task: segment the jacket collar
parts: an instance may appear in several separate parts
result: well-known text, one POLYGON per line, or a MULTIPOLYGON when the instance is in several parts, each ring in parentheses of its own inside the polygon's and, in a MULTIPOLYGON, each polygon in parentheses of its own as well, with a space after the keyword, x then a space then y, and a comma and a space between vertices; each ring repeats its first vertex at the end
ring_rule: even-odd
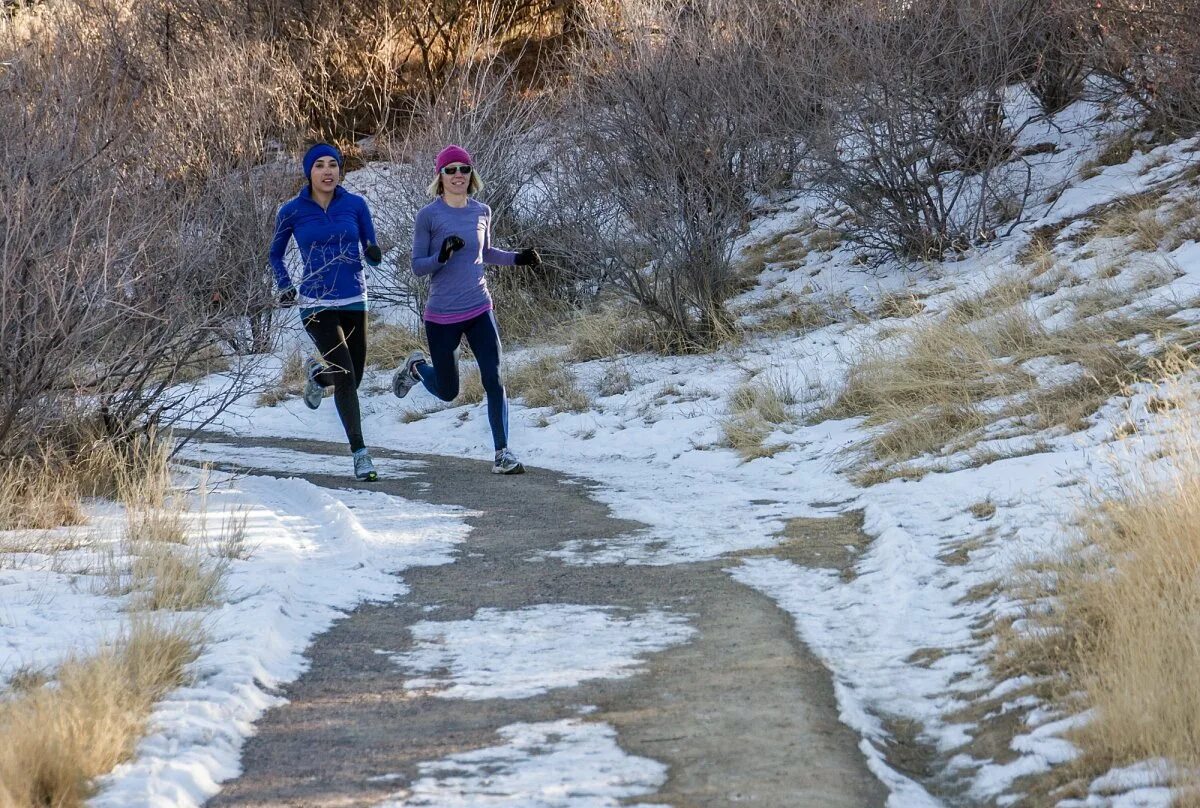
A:
MULTIPOLYGON (((300 190, 296 198, 308 201, 317 204, 313 199, 311 193, 311 188, 309 184, 305 184, 300 190)), ((348 192, 339 184, 334 190, 331 205, 336 202, 348 192)))

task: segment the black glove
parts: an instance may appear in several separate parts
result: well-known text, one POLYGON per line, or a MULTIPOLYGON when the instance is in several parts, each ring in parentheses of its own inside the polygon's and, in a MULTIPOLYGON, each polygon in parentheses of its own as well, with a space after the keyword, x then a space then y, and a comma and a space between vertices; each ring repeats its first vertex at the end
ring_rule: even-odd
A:
POLYGON ((364 256, 368 264, 372 266, 379 266, 382 260, 382 253, 380 248, 376 244, 371 244, 364 249, 364 256))
POLYGON ((280 292, 278 300, 280 308, 289 308, 295 306, 297 302, 297 290, 293 287, 288 287, 280 292))
POLYGON ((515 259, 515 265, 539 266, 541 263, 541 258, 536 249, 530 248, 526 248, 517 253, 515 259))
POLYGON ((443 264, 447 262, 454 252, 464 247, 464 241, 456 235, 452 235, 445 238, 442 244, 438 257, 438 262, 443 264))

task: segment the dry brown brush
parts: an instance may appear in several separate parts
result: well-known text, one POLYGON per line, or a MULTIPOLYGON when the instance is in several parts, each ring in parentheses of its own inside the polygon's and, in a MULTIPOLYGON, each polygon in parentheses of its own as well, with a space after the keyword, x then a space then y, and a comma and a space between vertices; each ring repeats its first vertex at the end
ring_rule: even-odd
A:
POLYGON ((1042 787, 1059 796, 1086 793, 1087 782, 1113 767, 1153 760, 1166 781, 1193 785, 1200 762, 1200 646, 1195 627, 1200 618, 1200 595, 1195 584, 1200 572, 1200 487, 1200 448, 1195 395, 1179 381, 1154 390, 1148 400, 1171 400, 1177 407, 1159 422, 1151 441, 1160 442, 1162 459, 1126 458, 1120 464, 1113 482, 1095 494, 1072 523, 1077 542, 1053 561, 1038 564, 1022 586, 1031 605, 1023 621, 1004 632, 1005 641, 998 646, 995 663, 1002 675, 1040 671, 1047 692, 1059 708, 1070 713, 1091 711, 1091 718, 1069 736, 1084 752, 1080 760, 1048 775, 1042 787))
MULTIPOLYGON (((135 431, 170 425, 204 399, 176 383, 197 377, 197 368, 223 364, 223 353, 266 345, 270 328, 261 276, 272 205, 262 196, 263 181, 250 175, 250 163, 261 158, 268 138, 286 128, 295 108, 281 90, 278 71, 263 51, 217 38, 179 35, 168 42, 153 36, 152 19, 136 17, 134 4, 117 0, 56 3, 0 19, 0 114, 7 123, 0 133, 0 441, 0 456, 37 455, 34 436, 61 435, 64 423, 81 417, 117 440, 135 431)), ((212 394, 218 406, 236 390, 237 383, 212 394)), ((237 362, 231 379, 245 378, 246 366, 237 362)))

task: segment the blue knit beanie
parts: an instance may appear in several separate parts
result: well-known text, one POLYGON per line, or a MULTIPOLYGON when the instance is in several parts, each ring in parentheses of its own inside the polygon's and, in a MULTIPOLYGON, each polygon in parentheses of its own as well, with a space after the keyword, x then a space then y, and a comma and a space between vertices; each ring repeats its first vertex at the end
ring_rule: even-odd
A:
POLYGON ((322 157, 333 157, 337 163, 340 170, 343 166, 343 159, 339 150, 330 144, 324 143, 319 143, 312 146, 306 153, 303 159, 304 174, 306 181, 311 182, 311 174, 313 166, 318 159, 322 157))

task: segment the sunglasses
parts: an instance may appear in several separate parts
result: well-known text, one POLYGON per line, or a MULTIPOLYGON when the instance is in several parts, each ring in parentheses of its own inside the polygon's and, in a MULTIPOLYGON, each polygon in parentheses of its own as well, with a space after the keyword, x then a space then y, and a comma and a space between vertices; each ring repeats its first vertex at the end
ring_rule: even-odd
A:
POLYGON ((449 176, 453 175, 457 172, 463 175, 470 175, 472 172, 472 167, 468 165, 462 165, 460 166, 449 166, 443 167, 441 171, 445 175, 449 176))

